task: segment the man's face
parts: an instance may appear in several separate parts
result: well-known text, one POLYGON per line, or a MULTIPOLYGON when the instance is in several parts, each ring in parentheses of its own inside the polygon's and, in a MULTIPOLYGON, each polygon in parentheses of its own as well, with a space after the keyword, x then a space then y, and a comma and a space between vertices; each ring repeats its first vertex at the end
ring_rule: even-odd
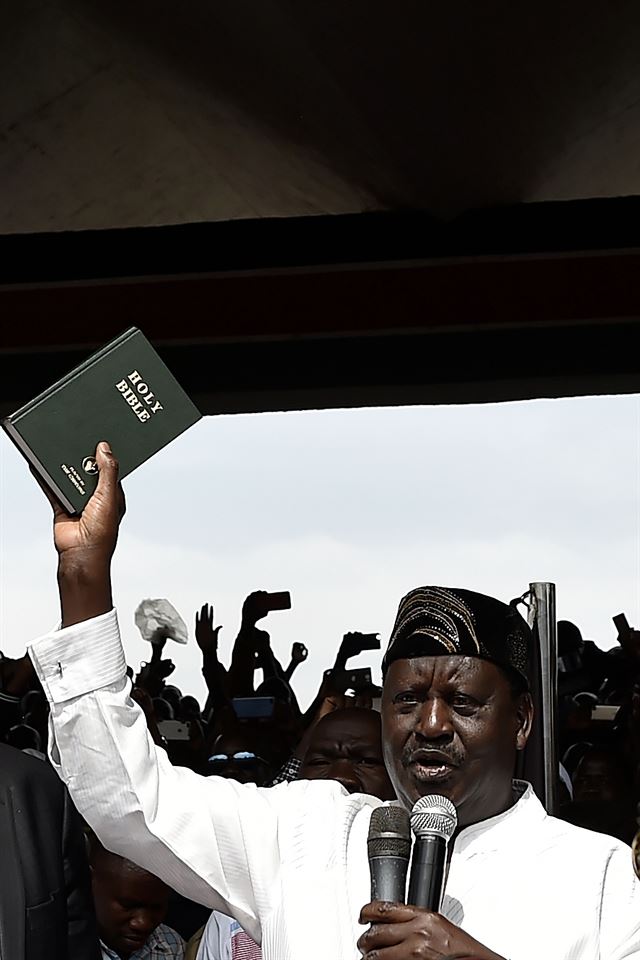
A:
POLYGON ((379 714, 371 710, 352 708, 338 711, 323 718, 315 730, 300 773, 301 779, 314 779, 337 780, 351 793, 364 793, 386 800, 396 799, 385 765, 382 750, 379 714))
POLYGON ((269 777, 269 768, 261 757, 252 737, 243 735, 239 730, 218 736, 211 754, 216 760, 209 759, 208 774, 235 780, 241 783, 254 783, 260 786, 264 784, 269 777))
POLYGON ((165 918, 168 904, 169 890, 162 881, 123 860, 102 858, 92 869, 92 885, 100 939, 121 957, 127 957, 142 947, 150 935, 165 918))
POLYGON ((395 661, 389 667, 384 683, 382 706, 382 725, 385 762, 399 799, 410 810, 420 796, 439 794, 449 798, 457 808, 459 825, 464 826, 495 816, 509 806, 516 750, 524 748, 531 724, 532 709, 529 695, 514 697, 507 677, 499 667, 478 658, 462 656, 431 656, 395 661))
POLYGON ((579 763, 574 776, 574 801, 582 802, 615 803, 626 798, 628 793, 622 772, 611 759, 601 752, 595 750, 590 753, 586 754, 579 763))

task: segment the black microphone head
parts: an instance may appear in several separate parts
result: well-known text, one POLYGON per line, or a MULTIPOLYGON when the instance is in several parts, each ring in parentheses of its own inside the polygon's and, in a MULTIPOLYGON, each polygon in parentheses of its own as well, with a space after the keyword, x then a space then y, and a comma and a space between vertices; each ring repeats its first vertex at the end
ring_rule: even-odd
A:
POLYGON ((418 839, 428 836, 440 836, 447 842, 452 838, 457 826, 457 814, 454 804, 447 798, 440 795, 429 795, 420 798, 413 807, 410 819, 412 830, 418 839))
POLYGON ((409 815, 404 808, 397 806, 382 806, 375 809, 372 814, 369 829, 367 844, 369 857, 404 857, 409 858, 411 849, 411 835, 409 815))

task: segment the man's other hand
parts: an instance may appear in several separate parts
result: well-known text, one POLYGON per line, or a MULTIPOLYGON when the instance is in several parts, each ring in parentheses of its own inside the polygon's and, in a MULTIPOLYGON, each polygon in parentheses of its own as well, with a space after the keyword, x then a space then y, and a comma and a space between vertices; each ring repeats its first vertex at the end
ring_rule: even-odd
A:
POLYGON ((451 923, 439 914, 417 908, 413 906, 381 901, 376 901, 365 906, 361 911, 360 924, 370 923, 371 927, 359 938, 357 945, 365 960, 406 960, 410 957, 414 960, 493 960, 505 960, 497 954, 480 944, 462 930, 451 923))

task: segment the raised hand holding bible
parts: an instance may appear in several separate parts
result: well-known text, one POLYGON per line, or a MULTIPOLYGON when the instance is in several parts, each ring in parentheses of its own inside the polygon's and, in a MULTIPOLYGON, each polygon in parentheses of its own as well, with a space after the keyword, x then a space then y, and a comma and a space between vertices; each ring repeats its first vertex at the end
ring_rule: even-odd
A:
POLYGON ((112 608, 110 564, 117 541, 120 522, 125 512, 124 494, 118 479, 118 463, 107 441, 101 441, 96 450, 96 460, 99 470, 98 485, 80 516, 71 516, 60 506, 52 495, 46 492, 54 510, 54 543, 59 556, 58 575, 63 626, 68 626, 107 612, 112 608))

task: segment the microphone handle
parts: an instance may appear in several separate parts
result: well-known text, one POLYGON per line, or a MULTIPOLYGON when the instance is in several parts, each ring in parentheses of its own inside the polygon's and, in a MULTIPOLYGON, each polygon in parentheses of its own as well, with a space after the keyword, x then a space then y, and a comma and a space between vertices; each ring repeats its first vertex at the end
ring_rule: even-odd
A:
POLYGON ((409 904, 432 911, 439 912, 443 894, 447 847, 447 840, 437 835, 419 837, 414 844, 412 858, 408 900, 409 904))
POLYGON ((371 900, 389 901, 405 903, 406 889, 406 878, 408 867, 408 857, 382 856, 378 857, 370 857, 369 861, 371 877, 371 900))

